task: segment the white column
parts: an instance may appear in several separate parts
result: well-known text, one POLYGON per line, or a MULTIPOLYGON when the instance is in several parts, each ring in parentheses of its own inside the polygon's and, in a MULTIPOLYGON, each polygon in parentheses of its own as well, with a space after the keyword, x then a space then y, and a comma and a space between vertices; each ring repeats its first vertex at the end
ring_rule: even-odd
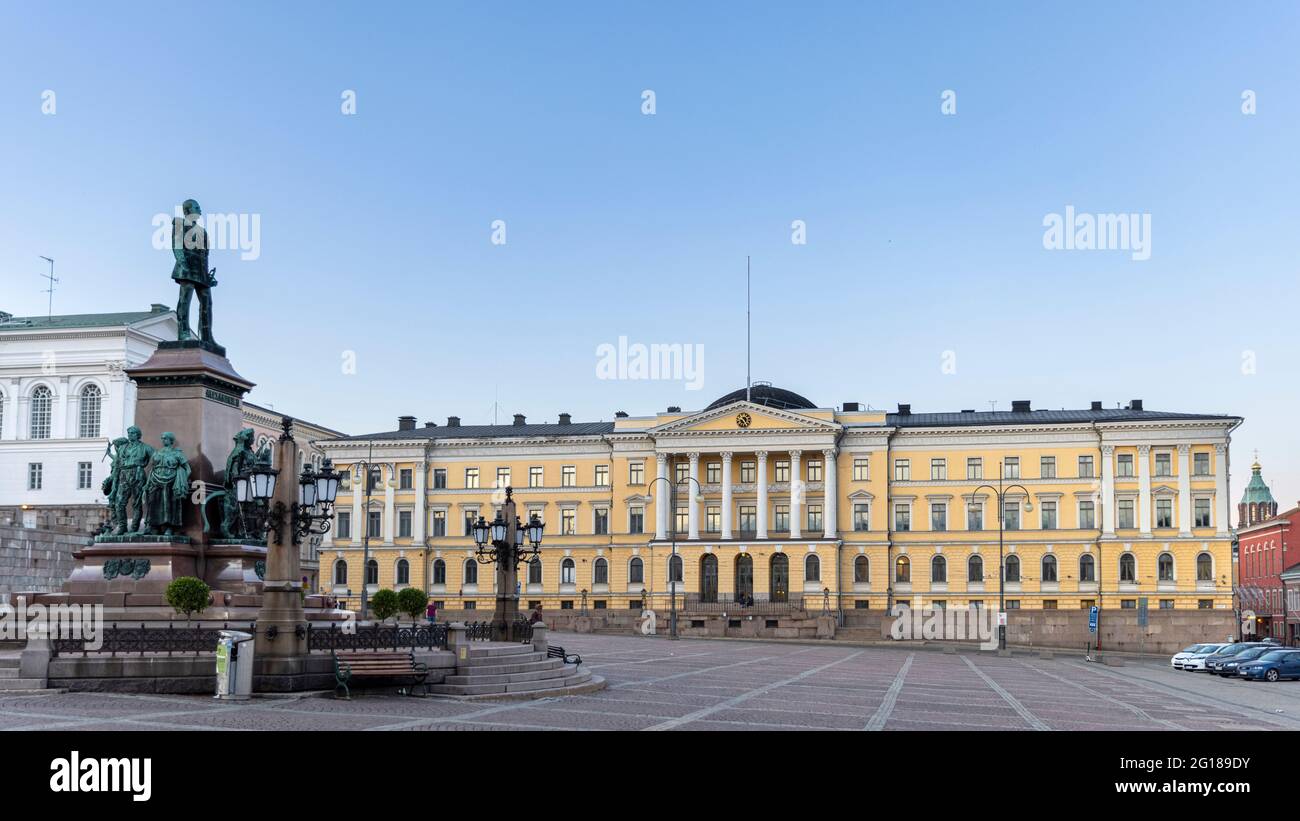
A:
POLYGON ((768 455, 767 451, 757 451, 755 455, 757 460, 757 528, 756 539, 767 539, 768 507, 767 462, 768 455))
POLYGON ((835 449, 831 448, 823 450, 824 462, 824 503, 823 508, 824 538, 836 538, 838 534, 837 523, 837 503, 838 499, 837 486, 836 453, 835 449))
POLYGON ((356 478, 356 465, 351 465, 347 468, 353 475, 350 485, 352 494, 352 516, 350 540, 353 544, 360 543, 366 531, 362 529, 368 525, 363 512, 363 503, 365 495, 365 487, 366 477, 363 472, 360 479, 356 478))
POLYGON ((1192 521, 1192 503, 1190 495, 1190 445, 1184 444, 1178 446, 1178 503, 1180 536, 1190 536, 1192 521))
MULTIPOLYGON (((75 431, 69 432, 69 419, 71 415, 71 403, 69 377, 64 376, 58 378, 55 382, 55 394, 52 401, 51 438, 71 438, 75 435, 75 431)), ((157 436, 161 435, 161 431, 152 435, 157 436)))
POLYGON ((1114 535, 1115 527, 1114 470, 1114 447, 1108 445, 1101 448, 1102 460, 1101 495, 1100 499, 1102 519, 1102 535, 1114 535))
MULTIPOLYGON (((19 397, 20 382, 17 378, 10 380, 0 401, 3 401, 3 418, 0 427, 0 439, 7 440, 17 439, 18 433, 19 397)), ((116 431, 112 433, 113 437, 124 435, 122 431, 116 431)))
POLYGON ((385 484, 384 493, 384 509, 382 529, 383 535, 383 543, 392 544, 395 531, 395 505, 395 492, 393 486, 396 473, 396 464, 385 466, 388 480, 385 484))
POLYGON ((699 495, 698 486, 698 467, 700 453, 691 451, 688 455, 689 463, 689 477, 696 481, 688 481, 685 487, 679 486, 678 493, 687 493, 688 511, 688 539, 693 540, 699 540, 699 505, 695 498, 699 495))
POLYGON ((797 450, 789 451, 791 476, 790 485, 790 539, 801 539, 804 486, 801 465, 801 451, 797 450))
POLYGON ((1228 534, 1229 521, 1228 476, 1228 447, 1226 443, 1215 445, 1215 469, 1216 487, 1215 506, 1216 510, 1215 523, 1217 535, 1224 536, 1228 534))
POLYGON ((668 453, 656 453, 657 469, 656 479, 651 495, 655 499, 656 533, 656 539, 663 540, 667 538, 667 529, 669 510, 671 503, 671 488, 667 481, 658 481, 658 479, 668 480, 668 453))
POLYGON ((722 482, 721 539, 728 540, 732 538, 732 512, 733 508, 732 489, 732 466, 733 452, 723 452, 720 454, 722 461, 721 474, 722 482))
POLYGON ((422 460, 416 464, 415 489, 416 499, 413 517, 412 542, 416 545, 423 545, 425 541, 427 511, 426 506, 426 477, 428 466, 426 461, 422 460))
POLYGON ((1150 445, 1138 445, 1137 450, 1139 489, 1139 523, 1141 535, 1145 537, 1151 537, 1152 513, 1151 508, 1152 504, 1150 464, 1150 445))

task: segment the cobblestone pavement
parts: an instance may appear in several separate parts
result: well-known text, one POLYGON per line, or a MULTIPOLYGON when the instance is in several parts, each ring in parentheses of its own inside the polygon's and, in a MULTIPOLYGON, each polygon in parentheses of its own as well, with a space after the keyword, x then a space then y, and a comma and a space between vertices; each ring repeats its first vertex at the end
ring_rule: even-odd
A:
POLYGON ((583 696, 504 702, 465 702, 374 693, 349 701, 308 696, 219 703, 208 697, 73 693, 0 697, 0 730, 312 730, 327 729, 370 730, 800 730, 1127 730, 1300 729, 1300 682, 1272 684, 1240 682, 1175 671, 1155 662, 1138 662, 1113 669, 1062 656, 1050 659, 839 645, 659 639, 641 637, 556 635, 568 651, 582 653, 586 666, 609 681, 608 689, 583 696))

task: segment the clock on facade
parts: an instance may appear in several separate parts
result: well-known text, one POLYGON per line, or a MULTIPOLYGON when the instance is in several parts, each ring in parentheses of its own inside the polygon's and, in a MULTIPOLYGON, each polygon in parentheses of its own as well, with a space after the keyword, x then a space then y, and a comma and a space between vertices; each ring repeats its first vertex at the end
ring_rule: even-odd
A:
POLYGON ((752 422, 751 416, 746 412, 741 412, 736 417, 736 422, 739 428, 748 428, 752 422))

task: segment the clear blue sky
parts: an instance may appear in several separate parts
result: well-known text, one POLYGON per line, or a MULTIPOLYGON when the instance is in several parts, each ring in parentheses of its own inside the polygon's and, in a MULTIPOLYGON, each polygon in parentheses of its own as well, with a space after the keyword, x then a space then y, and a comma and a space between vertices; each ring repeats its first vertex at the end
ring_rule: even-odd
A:
POLYGON ((0 309, 24 315, 45 312, 41 254, 57 259, 56 313, 125 310, 175 300, 169 252, 151 248, 151 217, 192 196, 209 212, 260 214, 262 255, 255 262, 217 251, 216 332, 237 368, 258 384, 254 400, 354 433, 393 428, 398 414, 489 422, 497 395, 503 412, 590 420, 702 405, 744 383, 744 262, 753 255, 753 373, 823 404, 910 402, 917 411, 1001 407, 1021 397, 1048 408, 1145 399, 1147 408, 1232 413, 1248 418, 1234 440, 1233 496, 1240 494, 1255 447, 1284 508, 1300 497, 1296 320, 1300 125, 1300 7, 1295 4, 733 3, 227 3, 211 6, 62 4, 0 11, 0 309), (1045 251, 1042 219, 1069 204, 1081 211, 1151 214, 1152 259, 1136 263, 1124 252, 1045 251), (693 392, 674 382, 598 381, 595 348, 618 339, 704 345, 704 388, 693 392), (806 221, 808 244, 791 245, 790 222, 806 221), (339 113, 344 89, 357 91, 357 115, 339 113), (957 115, 939 113, 944 89, 957 91, 957 115), (490 224, 505 219, 508 244, 492 245, 490 224), (656 92, 657 114, 641 114, 642 90, 656 92), (1241 114, 1244 89, 1257 93, 1257 115, 1241 114), (55 91, 57 114, 41 114, 43 90, 55 91), (1245 350, 1256 352, 1257 374, 1242 375, 1245 350), (358 356, 355 376, 339 367, 347 350, 358 356), (956 374, 940 370, 946 350, 956 352, 956 374))

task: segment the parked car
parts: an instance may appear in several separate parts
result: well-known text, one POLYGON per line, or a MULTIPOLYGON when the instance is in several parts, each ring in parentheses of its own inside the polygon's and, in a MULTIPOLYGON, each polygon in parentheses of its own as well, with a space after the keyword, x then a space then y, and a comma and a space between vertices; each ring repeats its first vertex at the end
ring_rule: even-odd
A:
POLYGON ((1257 647, 1268 647, 1261 642, 1238 642, 1227 645, 1205 658, 1204 668, 1206 672, 1218 673, 1225 662, 1235 658, 1245 651, 1257 647))
POLYGON ((1211 643, 1202 645, 1200 650, 1189 654, 1183 661, 1181 670, 1188 671, 1204 671, 1206 659, 1222 648, 1229 646, 1227 643, 1211 643))
POLYGON ((1294 679, 1300 678, 1300 650, 1288 649, 1273 649, 1258 658, 1243 663, 1238 669, 1238 674, 1244 678, 1252 680, 1263 680, 1271 682, 1289 678, 1294 679))
POLYGON ((1265 654, 1278 649, 1276 645, 1263 644, 1245 648, 1244 650, 1231 657, 1217 661, 1208 661, 1211 667, 1211 671, 1222 677, 1230 677, 1236 675, 1240 666, 1249 661, 1259 658, 1265 654))
POLYGON ((1170 661, 1171 666, 1175 669, 1182 669, 1184 661, 1192 655, 1208 647, 1216 647, 1220 646, 1201 643, 1192 645, 1173 655, 1170 661))

